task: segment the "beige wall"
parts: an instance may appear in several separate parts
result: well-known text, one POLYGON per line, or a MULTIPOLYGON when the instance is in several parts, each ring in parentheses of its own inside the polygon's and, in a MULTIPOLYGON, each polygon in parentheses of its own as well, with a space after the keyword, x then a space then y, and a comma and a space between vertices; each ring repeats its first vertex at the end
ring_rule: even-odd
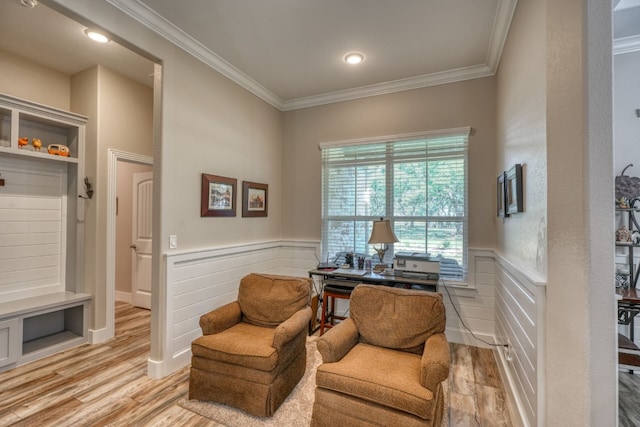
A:
POLYGON ((498 163, 499 171, 517 162, 525 163, 525 212, 505 220, 498 228, 498 251, 520 268, 547 283, 544 317, 544 356, 536 361, 543 374, 541 390, 544 404, 540 409, 540 422, 546 425, 576 425, 585 426, 616 425, 615 305, 613 297, 613 221, 611 116, 611 4, 595 0, 541 1, 519 0, 501 61, 497 82, 497 107, 498 163))
POLYGON ((467 81, 297 110, 284 113, 285 132, 283 157, 284 161, 283 189, 285 196, 283 203, 283 236, 287 238, 321 240, 321 156, 318 146, 318 142, 381 136, 471 126, 473 130, 469 146, 469 246, 477 248, 493 248, 495 244, 495 198, 493 190, 495 186, 495 152, 494 115, 495 81, 493 77, 467 81))
POLYGON ((151 88, 130 80, 103 66, 96 66, 71 77, 72 100, 71 105, 74 111, 90 117, 87 129, 85 156, 85 173, 93 184, 95 193, 92 200, 85 202, 85 258, 84 273, 86 290, 94 295, 94 317, 93 330, 99 330, 106 327, 106 261, 107 257, 106 246, 108 149, 112 149, 150 156, 153 151, 153 92, 151 88))
POLYGON ((497 250, 505 255, 517 265, 534 273, 544 280, 547 270, 547 202, 546 198, 547 180, 546 131, 546 42, 544 2, 524 1, 518 4, 512 23, 507 43, 505 44, 497 76, 496 140, 497 144, 497 161, 495 175, 507 170, 517 163, 523 163, 524 212, 498 221, 497 234, 497 250))
POLYGON ((70 76, 50 69, 16 55, 0 50, 0 92, 5 94, 69 111, 70 107, 70 76))
MULTIPOLYGON (((132 200, 133 194, 132 187, 133 173, 148 172, 152 170, 151 166, 123 161, 119 161, 117 165, 117 184, 116 193, 117 201, 116 224, 116 239, 115 243, 116 255, 115 287, 117 292, 131 294, 132 268, 132 250, 129 246, 133 243, 132 236, 132 219, 133 209, 132 200)), ((131 302, 128 298, 126 302, 131 302)))
POLYGON ((281 113, 184 52, 177 51, 175 61, 164 66, 162 167, 163 183, 163 201, 164 235, 173 234, 178 235, 179 249, 205 248, 278 239, 281 235, 282 127, 281 113), (201 173, 236 178, 236 217, 200 217, 201 173), (268 184, 268 218, 241 218, 241 193, 243 180, 268 184))

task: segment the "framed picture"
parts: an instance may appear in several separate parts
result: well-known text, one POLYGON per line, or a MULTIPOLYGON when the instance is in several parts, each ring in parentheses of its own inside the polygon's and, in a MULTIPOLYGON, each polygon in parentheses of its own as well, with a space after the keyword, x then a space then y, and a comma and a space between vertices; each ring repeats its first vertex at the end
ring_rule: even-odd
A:
POLYGON ((513 214, 523 212, 523 194, 522 171, 522 164, 515 164, 510 170, 506 172, 506 202, 507 214, 513 214))
POLYGON ((497 178, 497 217, 503 217, 508 216, 506 206, 506 172, 502 172, 497 178))
POLYGON ((242 217, 266 217, 268 212, 268 185, 258 183, 243 181, 243 200, 242 217))
POLYGON ((235 202, 236 196, 236 187, 237 179, 206 174, 202 173, 201 213, 201 217, 220 216, 236 216, 236 206, 235 202))

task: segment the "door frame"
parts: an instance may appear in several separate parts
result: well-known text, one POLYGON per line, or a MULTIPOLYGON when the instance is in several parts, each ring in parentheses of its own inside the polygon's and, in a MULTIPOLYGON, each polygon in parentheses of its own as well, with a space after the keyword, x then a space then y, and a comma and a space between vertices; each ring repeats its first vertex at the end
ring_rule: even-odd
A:
POLYGON ((111 338, 115 336, 115 273, 116 231, 116 197, 117 175, 117 165, 118 161, 124 161, 153 166, 153 158, 149 156, 112 149, 108 149, 107 205, 107 227, 106 232, 107 236, 106 283, 106 321, 107 337, 111 338))

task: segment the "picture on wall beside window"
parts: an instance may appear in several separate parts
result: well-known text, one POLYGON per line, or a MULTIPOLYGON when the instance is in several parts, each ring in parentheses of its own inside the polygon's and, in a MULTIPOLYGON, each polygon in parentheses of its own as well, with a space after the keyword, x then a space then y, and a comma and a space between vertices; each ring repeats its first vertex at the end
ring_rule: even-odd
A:
POLYGON ((243 204, 242 217, 266 217, 268 212, 268 185, 259 183, 243 181, 243 204))
POLYGON ((506 174, 506 196, 507 214, 513 214, 523 212, 523 193, 522 170, 522 164, 515 164, 506 174))
POLYGON ((222 216, 236 216, 236 211, 235 201, 236 197, 236 189, 237 179, 213 175, 202 173, 201 204, 201 217, 222 216))
POLYGON ((506 203, 506 172, 503 172, 497 176, 497 217, 503 217, 508 216, 507 212, 506 203))

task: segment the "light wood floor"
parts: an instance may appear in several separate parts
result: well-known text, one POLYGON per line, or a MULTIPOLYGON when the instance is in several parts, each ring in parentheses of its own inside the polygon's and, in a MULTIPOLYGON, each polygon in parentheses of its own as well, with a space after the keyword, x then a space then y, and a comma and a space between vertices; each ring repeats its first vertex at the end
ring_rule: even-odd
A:
MULTIPOLYGON (((219 425, 178 406, 177 401, 187 396, 189 371, 187 367, 161 380, 152 380, 146 376, 146 364, 150 347, 150 311, 132 307, 123 303, 116 303, 116 339, 97 345, 84 345, 14 369, 0 374, 0 426, 215 426, 219 425)), ((452 367, 448 385, 451 391, 450 426, 510 426, 501 380, 491 351, 462 345, 451 344, 452 367)))

